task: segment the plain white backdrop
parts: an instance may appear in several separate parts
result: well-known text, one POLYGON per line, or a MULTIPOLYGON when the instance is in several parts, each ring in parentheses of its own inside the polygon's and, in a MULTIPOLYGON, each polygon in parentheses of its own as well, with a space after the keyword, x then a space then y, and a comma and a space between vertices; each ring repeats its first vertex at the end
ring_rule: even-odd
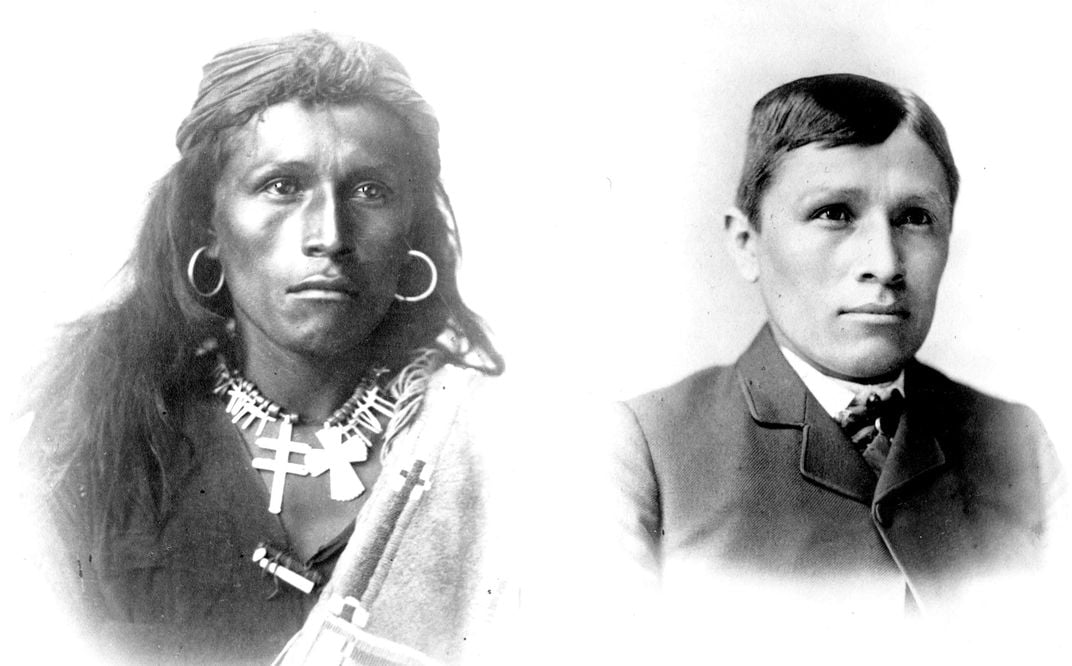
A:
POLYGON ((913 89, 929 102, 946 126, 963 179, 950 256, 934 327, 920 356, 963 382, 1036 408, 1068 461, 1068 380, 1072 375, 1067 344, 1070 278, 1070 48, 1065 13, 1058 2, 1012 2, 773 0, 702 2, 375 3, 303 2, 30 5, 7 9, 0 48, 4 61, 3 144, 4 283, 5 405, 11 406, 51 327, 102 301, 129 250, 148 191, 176 157, 173 133, 193 102, 202 64, 223 48, 255 38, 314 28, 351 34, 380 44, 397 54, 440 117, 445 185, 454 202, 465 250, 461 287, 471 305, 491 322, 511 373, 587 386, 606 397, 623 397, 658 387, 708 364, 733 360, 763 320, 757 293, 737 277, 723 248, 721 217, 733 198, 751 105, 770 88, 799 76, 839 71, 860 73, 913 89))

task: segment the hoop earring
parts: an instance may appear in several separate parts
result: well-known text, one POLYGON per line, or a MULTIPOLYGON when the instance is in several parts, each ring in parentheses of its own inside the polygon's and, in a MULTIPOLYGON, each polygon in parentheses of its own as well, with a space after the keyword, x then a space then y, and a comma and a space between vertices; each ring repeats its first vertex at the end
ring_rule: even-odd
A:
POLYGON ((415 296, 406 296, 395 293, 394 297, 396 300, 404 302, 418 302, 425 299, 434 292, 438 282, 438 274, 436 266, 431 258, 426 254, 420 251, 411 249, 407 252, 411 256, 419 258, 427 264, 431 274, 431 278, 429 286, 422 292, 415 296))
POLYGON ((187 274, 188 280, 194 292, 203 298, 212 298, 220 293, 225 283, 225 274, 221 265, 218 270, 219 274, 217 283, 211 290, 205 291, 198 287, 196 276, 196 271, 197 263, 202 254, 207 250, 207 246, 202 246, 194 251, 188 263, 187 270, 187 274))

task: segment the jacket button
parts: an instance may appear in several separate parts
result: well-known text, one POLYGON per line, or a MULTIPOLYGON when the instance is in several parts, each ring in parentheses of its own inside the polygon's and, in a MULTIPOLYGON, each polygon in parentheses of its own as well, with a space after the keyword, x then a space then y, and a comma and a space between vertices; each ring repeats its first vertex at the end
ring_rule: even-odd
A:
POLYGON ((872 514, 873 518, 877 524, 884 528, 889 528, 893 523, 893 514, 892 507, 884 506, 880 504, 875 504, 872 509, 872 514))

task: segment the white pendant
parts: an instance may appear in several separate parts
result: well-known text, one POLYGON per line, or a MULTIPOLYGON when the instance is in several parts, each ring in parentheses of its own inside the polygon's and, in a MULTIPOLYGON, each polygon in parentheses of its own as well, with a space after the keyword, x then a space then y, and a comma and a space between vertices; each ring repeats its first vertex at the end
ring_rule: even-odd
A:
POLYGON ((349 501, 361 495, 366 489, 351 464, 365 461, 368 457, 368 449, 362 442, 351 439, 344 443, 343 439, 344 429, 339 427, 326 426, 315 434, 323 449, 309 449, 305 454, 305 467, 312 476, 318 476, 330 469, 330 497, 338 501, 349 501))
POLYGON ((229 398, 227 412, 233 416, 232 423, 238 424, 240 420, 245 419, 239 426, 243 430, 249 427, 255 420, 259 424, 255 433, 258 437, 262 434, 267 422, 277 420, 266 411, 257 406, 248 394, 235 387, 231 387, 228 392, 229 398))
POLYGON ((280 423, 278 438, 260 437, 255 441, 258 447, 276 451, 274 458, 253 458, 252 463, 255 468, 273 472, 270 494, 269 511, 278 515, 281 511, 283 495, 287 475, 292 474, 304 476, 309 473, 305 465, 291 462, 290 454, 308 454, 310 447, 302 443, 292 441, 293 424, 288 418, 280 423))

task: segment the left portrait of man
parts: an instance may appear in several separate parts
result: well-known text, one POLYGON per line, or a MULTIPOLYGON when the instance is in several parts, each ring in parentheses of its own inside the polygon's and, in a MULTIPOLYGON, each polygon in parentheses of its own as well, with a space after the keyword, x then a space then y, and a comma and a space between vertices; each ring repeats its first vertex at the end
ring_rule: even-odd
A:
POLYGON ((334 33, 312 30, 226 47, 208 61, 192 107, 174 135, 179 157, 152 189, 119 291, 109 302, 66 325, 28 393, 28 433, 19 453, 33 479, 28 508, 47 532, 48 575, 90 643, 103 654, 139 661, 268 662, 302 663, 329 644, 350 663, 419 663, 467 660, 485 648, 499 607, 508 606, 514 577, 489 544, 506 530, 491 520, 488 447, 505 445, 480 436, 504 365, 484 321, 464 302, 458 285, 459 227, 441 179, 438 120, 398 59, 379 46, 334 33))

